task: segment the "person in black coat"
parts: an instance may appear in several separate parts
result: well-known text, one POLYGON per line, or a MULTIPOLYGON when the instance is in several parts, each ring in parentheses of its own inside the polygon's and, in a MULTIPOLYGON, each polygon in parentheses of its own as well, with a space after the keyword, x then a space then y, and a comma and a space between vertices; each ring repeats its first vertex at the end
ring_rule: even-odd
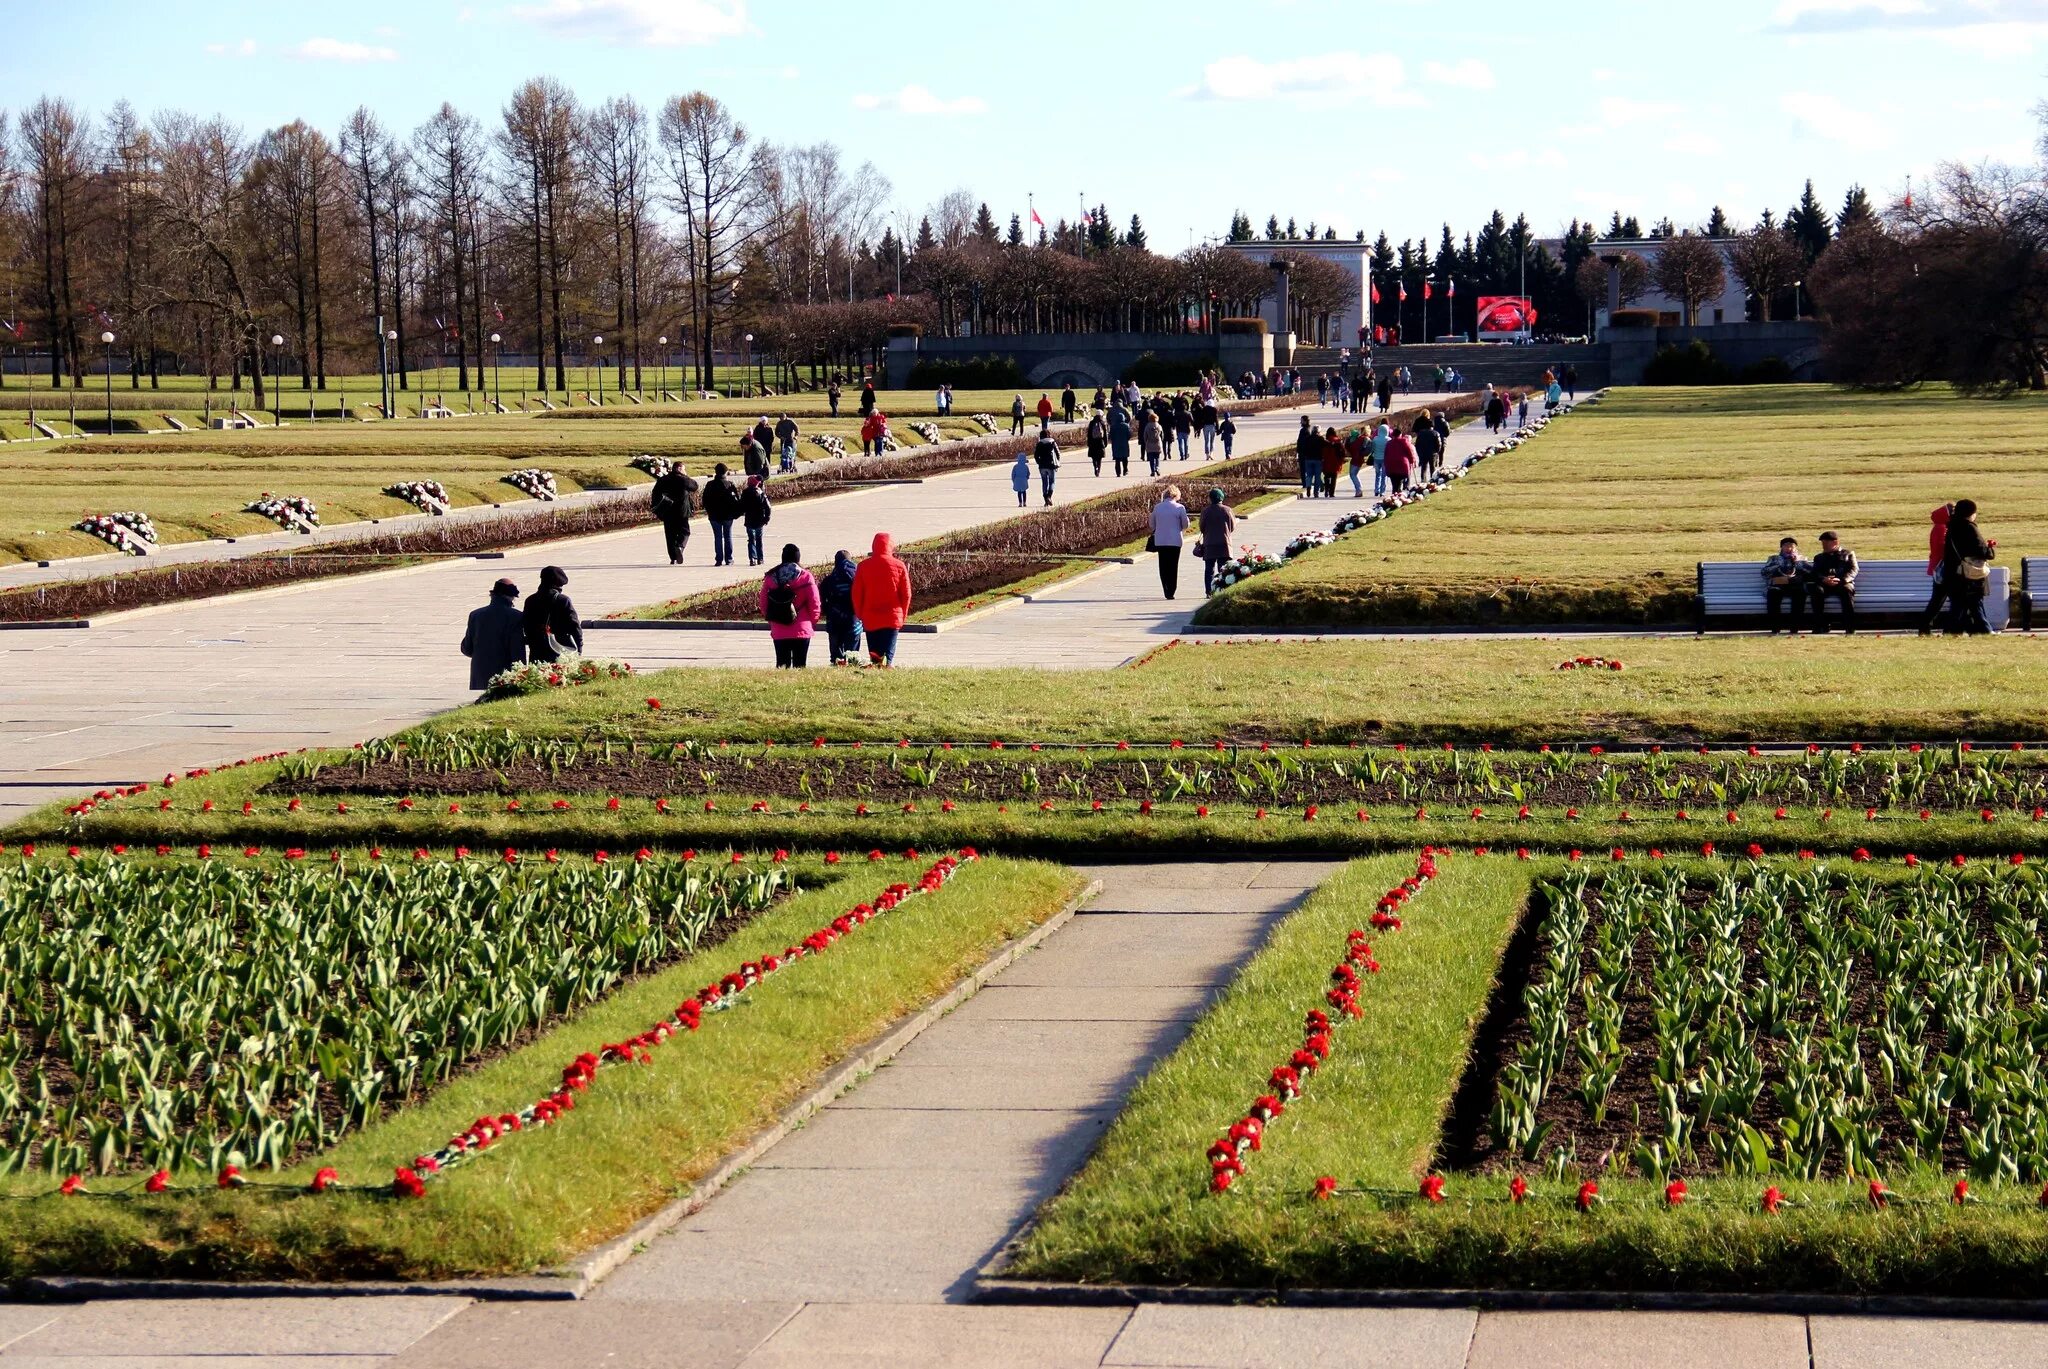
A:
POLYGON ((875 388, 871 380, 864 380, 861 388, 859 414, 864 418, 874 413, 876 405, 876 395, 875 388))
POLYGON ((1971 635, 1989 634, 1990 630, 1985 613, 1987 577, 1968 574, 1969 569, 1979 569, 1995 557, 1995 541, 1984 537, 1976 524, 1977 506, 1973 500, 1963 499, 1954 503, 1948 527, 1942 561, 1942 584, 1948 588, 1950 602, 1962 631, 1971 635))
POLYGON ((1073 422, 1078 403, 1077 397, 1071 383, 1064 386, 1060 402, 1063 415, 1063 421, 1069 423, 1073 422))
POLYGON ((484 691, 495 676, 526 661, 527 651, 523 616, 517 603, 518 589, 512 580, 501 578, 493 585, 488 603, 470 612, 460 650, 470 661, 470 688, 484 691))
POLYGON ((711 481, 703 488, 702 501, 703 512, 711 527, 714 543, 714 566, 730 565, 733 559, 732 526, 740 512, 740 492, 732 480, 724 463, 718 463, 711 481))
POLYGON ((739 509, 745 526, 750 567, 760 565, 765 562, 764 530, 772 515, 772 509, 763 478, 751 475, 739 499, 739 509))
POLYGON ((831 663, 837 665, 843 660, 858 660, 862 649, 863 626, 852 605, 852 588, 856 564, 845 549, 835 552, 834 569, 820 581, 819 589, 821 606, 828 635, 831 663))
POLYGON ((682 565, 690 531, 693 497, 699 493, 699 484, 678 465, 671 467, 654 482, 651 498, 652 510, 663 526, 670 564, 682 565))
POLYGON ((567 582, 566 572, 556 566, 547 566, 541 572, 541 587, 524 602, 523 619, 527 653, 535 662, 553 662, 568 654, 582 654, 583 641, 580 619, 570 599, 563 591, 567 582))

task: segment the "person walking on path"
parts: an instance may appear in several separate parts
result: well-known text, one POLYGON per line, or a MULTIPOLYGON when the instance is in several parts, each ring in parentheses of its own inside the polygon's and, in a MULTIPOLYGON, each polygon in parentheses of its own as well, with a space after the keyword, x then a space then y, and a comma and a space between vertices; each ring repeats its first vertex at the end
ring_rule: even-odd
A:
POLYGON ((1343 442, 1348 464, 1348 474, 1354 490, 1354 498, 1363 499, 1362 473, 1371 449, 1360 430, 1354 427, 1343 442))
POLYGON ((1199 553, 1203 564, 1205 596, 1214 592, 1214 584, 1218 567, 1231 556, 1230 539, 1236 528, 1235 512, 1224 502, 1224 490, 1212 487, 1199 521, 1200 542, 1199 553))
POLYGON ((1230 459, 1237 429, 1229 413, 1225 411, 1221 415, 1217 428, 1218 435, 1222 444, 1225 460, 1230 459))
POLYGON ((1092 412, 1086 428, 1087 453, 1095 476, 1099 478, 1103 462, 1107 453, 1108 429, 1104 416, 1099 412, 1092 412))
POLYGON ((1442 439, 1436 430, 1429 411, 1425 409, 1414 425, 1413 440, 1416 456, 1416 478, 1418 485, 1430 481, 1441 459, 1442 439))
POLYGON ((731 565, 733 557, 732 526, 741 513, 741 494, 731 477, 725 464, 719 462, 715 467, 713 479, 703 488, 702 508, 713 534, 715 566, 731 565))
POLYGON ((1376 396, 1379 413, 1384 414, 1389 410, 1392 396, 1391 381, 1387 376, 1381 376, 1376 396))
POLYGON ((1190 405, 1185 394, 1175 396, 1170 413, 1173 435, 1178 447, 1180 461, 1187 461, 1190 456, 1190 439, 1193 427, 1190 405))
POLYGON ((742 469, 745 477, 766 479, 769 472, 769 460, 766 447, 750 432, 741 439, 742 469))
POLYGON ((1489 389, 1484 404, 1484 422, 1489 433, 1496 433, 1504 426, 1506 418, 1506 405, 1503 396, 1499 393, 1489 389))
POLYGON ((1218 410, 1212 399, 1205 396, 1197 403, 1195 415, 1197 423, 1201 431, 1205 458, 1213 457, 1218 434, 1218 410))
POLYGON ((654 482, 651 494, 651 510, 663 526, 668 557, 671 565, 681 565, 691 532, 692 499, 699 493, 699 483, 688 475, 680 464, 670 465, 654 482))
POLYGON ((1049 424, 1054 412, 1054 405, 1048 394, 1042 392, 1040 398, 1035 407, 1035 411, 1042 426, 1049 424))
POLYGON ((1995 539, 1986 539, 1976 525, 1977 506, 1973 500, 1963 499, 1953 505, 1944 548, 1942 573, 1960 630, 1970 636, 1990 633, 1984 607, 1991 560, 1995 558, 1995 539))
POLYGON ((1175 599, 1179 568, 1185 533, 1191 521, 1188 511, 1180 501, 1179 485, 1168 485, 1160 500, 1151 511, 1151 534, 1148 545, 1157 555, 1162 592, 1168 601, 1175 599))
POLYGON ((1386 458, 1392 433, 1390 425, 1382 418, 1374 429, 1371 441, 1371 458, 1374 469, 1374 498, 1383 497, 1387 490, 1388 480, 1386 458))
POLYGON ((843 391, 836 374, 829 383, 827 394, 830 417, 838 418, 843 391))
POLYGON ((527 661, 528 654, 523 615, 517 603, 518 589, 511 579, 501 578, 493 584, 487 604, 470 612, 460 647, 462 654, 470 659, 469 687, 482 692, 497 675, 527 661))
POLYGON ((1031 464, 1032 454, 1019 450, 1011 471, 1011 483, 1020 508, 1026 507, 1028 493, 1031 482, 1031 464))
POLYGON ((1077 397, 1070 381, 1064 386, 1060 404, 1064 422, 1069 423, 1073 422, 1078 403, 1077 397))
MULTIPOLYGON (((1545 391, 1545 413, 1554 413, 1561 404, 1563 395, 1562 385, 1555 376, 1550 376, 1545 391)), ((1525 394, 1523 401, 1525 415, 1528 401, 1525 394)))
POLYGON ((1518 428, 1526 428, 1529 423, 1529 412, 1530 402, 1528 393, 1524 392, 1519 399, 1517 407, 1517 416, 1516 420, 1518 428))
POLYGON ((827 629, 830 663, 835 666, 856 657, 862 646, 863 626, 853 607, 852 593, 856 566, 847 550, 835 551, 834 565, 819 588, 822 615, 827 629))
POLYGON ((1388 439, 1383 460, 1384 472, 1393 493, 1398 495, 1407 489, 1410 476, 1415 467, 1416 451, 1413 439, 1407 433, 1395 432, 1388 439))
POLYGON ((749 566, 759 566, 766 560, 763 542, 765 528, 772 516, 772 509, 764 480, 759 477, 750 477, 745 490, 740 497, 739 508, 745 528, 749 566))
POLYGON ((876 412, 876 392, 871 378, 864 378, 861 387, 859 412, 864 417, 876 412))
POLYGON ((802 566, 799 548, 794 543, 783 546, 780 562, 764 576, 759 595, 759 610, 768 624, 777 668, 806 669, 808 652, 816 622, 823 616, 820 594, 816 579, 802 566))
POLYGON ((1164 454, 1164 438, 1163 429, 1157 414, 1149 407, 1140 412, 1139 445, 1152 476, 1157 477, 1160 472, 1160 464, 1164 454))
POLYGON ((892 666, 899 635, 911 606, 913 588, 907 567, 894 553, 893 535, 879 531, 873 539, 870 556, 862 561, 854 573, 851 594, 853 610, 866 631, 870 664, 892 666))
POLYGON ((796 422, 785 411, 775 426, 774 435, 779 448, 779 471, 784 474, 793 474, 797 471, 796 452, 796 443, 800 430, 796 422))
POLYGON ((1309 415, 1302 415, 1295 441, 1295 452, 1297 460, 1299 481, 1303 498, 1314 498, 1320 474, 1321 443, 1309 415))
POLYGON ((1931 592, 1919 626, 1919 635, 1929 635, 1950 601, 1949 589, 1944 573, 1944 564, 1947 535, 1953 512, 1953 504, 1943 504, 1930 513, 1929 555, 1925 572, 1931 579, 1931 592))
POLYGON ((1561 378, 1563 386, 1568 396, 1575 402, 1578 385, 1578 374, 1575 365, 1567 364, 1564 369, 1561 378))
POLYGON ((1033 449, 1033 456, 1038 468, 1044 504, 1048 508, 1052 505, 1055 480, 1060 463, 1059 449, 1048 420, 1042 427, 1033 449))
POLYGON ((1011 407, 1012 427, 1011 436, 1019 436, 1023 434, 1026 409, 1020 393, 1013 396, 1013 403, 1011 407))
POLYGON ((1337 481, 1344 465, 1345 451, 1334 427, 1326 428, 1323 438, 1319 458, 1320 490, 1323 498, 1335 498, 1337 481))
POLYGON ((541 587, 525 601, 522 611, 523 625, 528 658, 537 662, 550 663, 572 654, 580 655, 584 646, 580 619, 570 599, 564 592, 568 577, 559 566, 546 566, 540 574, 541 587))
POLYGON ((1129 414, 1120 399, 1112 403, 1108 411, 1107 429, 1112 455, 1113 474, 1120 477, 1128 474, 1130 461, 1130 446, 1132 434, 1129 414))

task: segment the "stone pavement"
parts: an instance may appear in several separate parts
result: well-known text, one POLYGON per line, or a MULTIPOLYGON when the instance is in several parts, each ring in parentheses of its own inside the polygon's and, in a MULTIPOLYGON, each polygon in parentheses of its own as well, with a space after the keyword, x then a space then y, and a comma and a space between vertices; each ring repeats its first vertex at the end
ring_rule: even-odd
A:
POLYGON ((2048 1326, 2008 1322, 1724 1313, 1482 1312, 1469 1308, 1294 1308, 1144 1304, 1132 1308, 966 1304, 972 1276, 1086 1157, 1134 1081, 1176 1042, 1277 920, 1334 867, 1322 862, 1256 862, 1099 867, 1104 891, 1065 926, 790 1137, 691 1219, 653 1242, 581 1302, 475 1303, 459 1297, 194 1299, 57 1306, 0 1303, 0 1369, 412 1369, 465 1369, 505 1363, 647 1369, 838 1365, 1163 1366, 1379 1366, 1424 1369, 1627 1369, 1712 1365, 1724 1369, 1999 1369, 2048 1363, 2048 1326))
MULTIPOLYGON (((84 631, 0 631, 0 822, 54 798, 273 750, 351 742, 398 729, 468 700, 467 663, 456 651, 466 613, 484 601, 490 581, 507 574, 530 590, 542 565, 563 565, 580 611, 592 618, 700 590, 757 579, 758 569, 709 566, 709 534, 699 526, 686 567, 668 566, 657 527, 644 528, 517 549, 500 561, 442 563, 113 616, 84 631)), ((771 554, 791 540, 821 560, 837 547, 864 554, 876 530, 888 529, 904 542, 1016 515, 1007 465, 994 465, 929 480, 802 501, 778 510, 767 537, 771 554)), ((766 640, 749 633, 614 633, 590 643, 592 653, 665 664, 650 637, 668 651, 702 651, 701 659, 770 664, 766 640)), ((1300 410, 1246 416, 1237 449, 1248 452, 1290 442, 1300 410)), ((1109 489, 1148 477, 1077 477, 1070 459, 1064 491, 1109 489)), ((983 662, 1005 663, 1006 643, 990 640, 983 662)))

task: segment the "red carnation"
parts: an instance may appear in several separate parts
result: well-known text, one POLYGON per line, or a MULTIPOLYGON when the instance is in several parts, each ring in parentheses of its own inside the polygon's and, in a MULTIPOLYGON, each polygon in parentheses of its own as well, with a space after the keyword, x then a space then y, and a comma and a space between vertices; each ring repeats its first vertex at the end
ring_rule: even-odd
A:
POLYGON ((1785 1196, 1777 1186, 1768 1186, 1761 1195, 1761 1209, 1767 1214, 1776 1214, 1785 1200, 1785 1196))
POLYGON ((416 1171, 408 1167, 400 1167, 395 1170, 392 1188, 395 1197, 410 1199, 417 1199, 424 1196, 425 1186, 423 1179, 416 1171))
POLYGON ((1600 1198, 1598 1183, 1590 1180, 1583 1183, 1578 1191, 1576 1201, 1578 1209, 1582 1212, 1590 1212, 1594 1203, 1600 1198))
POLYGON ((145 1185, 145 1191, 152 1194, 162 1193, 168 1188, 171 1176, 168 1171, 161 1169, 151 1174, 145 1185))
POLYGON ((1516 1173, 1511 1180, 1509 1190, 1511 1201, 1516 1204, 1521 1204, 1526 1197, 1528 1190, 1528 1184, 1522 1175, 1516 1173))
POLYGON ((1869 1182, 1867 1193, 1869 1202, 1874 1209, 1879 1210, 1885 1209, 1891 1196, 1890 1192, 1881 1180, 1874 1179, 1869 1182))
POLYGON ((1688 1195, 1688 1188, 1683 1179, 1675 1179, 1666 1185, 1664 1195, 1667 1206, 1676 1208, 1681 1205, 1686 1199, 1688 1195))
POLYGON ((338 1172, 332 1167, 323 1167, 317 1171, 315 1175, 308 1185, 309 1191, 316 1194, 323 1193, 327 1188, 338 1180, 338 1172))
POLYGON ((1334 1196, 1337 1186, 1337 1181, 1333 1176, 1324 1175, 1317 1178, 1314 1182, 1312 1193, 1312 1197, 1317 1200, 1327 1200, 1334 1196))
POLYGON ((1435 1174, 1430 1174, 1421 1181, 1418 1194, 1426 1201, 1432 1204, 1441 1204, 1444 1200, 1444 1190, 1445 1182, 1442 1176, 1435 1174))

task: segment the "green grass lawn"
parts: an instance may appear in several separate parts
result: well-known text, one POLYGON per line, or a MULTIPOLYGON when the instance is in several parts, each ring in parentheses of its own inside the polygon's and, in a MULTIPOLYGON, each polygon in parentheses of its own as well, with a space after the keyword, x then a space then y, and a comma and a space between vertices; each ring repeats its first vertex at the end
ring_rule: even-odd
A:
POLYGON ((1944 388, 1878 396, 1816 385, 1615 390, 1599 405, 1581 407, 1522 448, 1484 463, 1450 491, 1210 601, 1203 622, 1305 624, 1677 621, 1687 616, 1699 560, 1764 560, 1790 534, 1812 555, 1821 531, 1833 529, 1863 558, 1925 559, 1931 508, 1965 496, 1980 503, 1980 523, 2015 571, 2021 554, 2048 554, 2048 450, 2034 437, 2048 398, 1965 399, 1944 388))
MULTIPOLYGON (((936 894, 915 897, 829 948, 766 979, 728 1012, 706 1013, 703 1027, 657 1048, 646 1066, 602 1071, 559 1125, 515 1135, 433 1184, 418 1203, 344 1193, 316 1197, 269 1188, 219 1193, 206 1173, 179 1173, 175 1182, 203 1190, 148 1197, 41 1198, 0 1203, 0 1278, 50 1272, 248 1278, 438 1277, 531 1271, 590 1248, 671 1200, 761 1129, 833 1065, 895 1020, 940 996, 1002 945, 1052 916, 1081 886, 1077 873, 1041 862, 974 861, 936 894)), ((511 1054, 503 1055, 277 1177, 296 1187, 320 1165, 336 1168, 343 1183, 388 1186, 395 1167, 436 1148, 482 1115, 509 1111, 560 1087, 562 1067, 579 1053, 640 1032, 673 1013, 678 1001, 742 963, 785 948, 894 880, 914 880, 932 856, 914 865, 898 858, 797 896, 740 928, 720 944, 627 986, 511 1054)), ((50 1191, 60 1176, 43 1174, 0 1180, 0 1195, 50 1191)), ((88 1190, 109 1192, 137 1181, 91 1180, 88 1190)))
MULTIPOLYGON (((555 472, 560 491, 622 487, 649 479, 628 464, 642 452, 681 460, 700 473, 720 459, 737 465, 738 442, 760 410, 711 417, 688 407, 664 412, 592 412, 591 418, 484 417, 398 423, 294 425, 228 432, 105 437, 0 449, 0 561, 104 553, 107 544, 70 528, 84 513, 139 509, 151 516, 166 543, 277 530, 272 522, 243 510, 263 493, 309 496, 326 524, 413 513, 414 507, 382 492, 387 485, 406 479, 439 479, 457 505, 531 502, 502 478, 516 468, 537 467, 555 472)), ((800 419, 804 433, 838 434, 857 453, 859 419, 800 419)), ((977 435, 981 429, 959 416, 939 424, 947 438, 977 435)), ((909 450, 924 441, 899 422, 898 440, 909 450)), ((799 439, 799 459, 822 455, 821 449, 799 439)))
POLYGON ((2030 1185, 1982 1185, 1968 1207, 1950 1203, 1950 1177, 1930 1169, 1886 1173, 1890 1205, 1874 1211, 1863 1179, 1807 1181, 1772 1175, 1691 1180, 1685 1202, 1673 1211, 1658 1180, 1626 1176, 1589 1157, 1559 1175, 1533 1177, 1524 1201, 1512 1202, 1506 1175, 1448 1172, 1440 1205, 1419 1197, 1506 943, 1535 875, 1556 867, 1457 857, 1403 909, 1403 929, 1368 934, 1382 973, 1363 977, 1360 1020, 1336 1023, 1331 1056, 1245 1158, 1246 1174, 1221 1195, 1209 1195, 1207 1150, 1268 1086, 1265 1075, 1301 1044, 1305 1008, 1317 1005, 1363 907, 1413 867, 1413 857, 1386 857, 1350 865, 1290 917, 1183 1044, 1141 1083, 1090 1164, 1040 1214, 1003 1273, 1016 1278, 1250 1287, 1492 1287, 1632 1290, 1885 1292, 1976 1297, 2039 1297, 2048 1238, 2030 1185), (1777 1184, 1788 1201, 1775 1215, 1763 1211, 1762 1193, 1777 1184), (1577 1208, 1581 1183, 1598 1185, 1591 1212, 1577 1208), (1325 1175, 1338 1186, 1327 1201, 1310 1196, 1325 1175))

